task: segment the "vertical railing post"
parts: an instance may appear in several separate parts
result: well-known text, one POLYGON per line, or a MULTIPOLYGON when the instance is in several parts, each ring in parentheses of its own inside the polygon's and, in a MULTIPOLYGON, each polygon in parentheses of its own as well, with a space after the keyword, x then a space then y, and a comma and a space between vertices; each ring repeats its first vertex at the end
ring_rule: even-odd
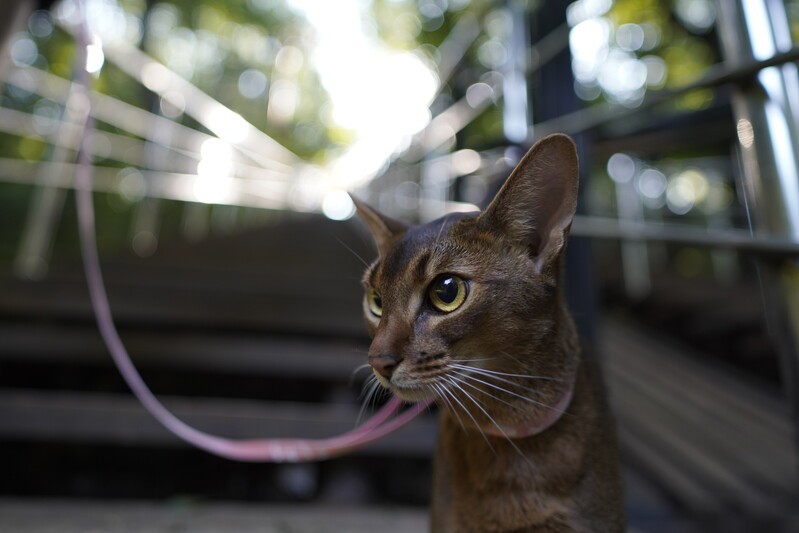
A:
MULTIPOLYGON (((739 84, 733 95, 733 109, 738 135, 738 146, 742 167, 742 181, 754 232, 799 240, 799 74, 795 63, 788 64, 763 69, 747 84, 739 84)), ((766 59, 793 46, 784 2, 771 0, 717 0, 718 26, 724 60, 730 62, 766 59)), ((796 435, 799 440, 799 263, 795 258, 777 263, 761 263, 768 328, 779 352, 781 376, 794 418, 796 435)))
MULTIPOLYGON (((566 46, 549 57, 526 82, 531 93, 530 112, 536 124, 571 114, 581 108, 581 104, 573 89, 574 82, 570 49, 566 46)), ((593 345, 596 334, 596 287, 590 241, 581 237, 571 236, 566 253, 565 282, 567 299, 579 331, 587 346, 593 345)), ((552 0, 540 3, 540 7, 532 12, 529 21, 530 35, 533 45, 566 25, 566 11, 572 0, 552 0)), ((585 134, 574 135, 580 161, 580 195, 577 208, 577 214, 585 214, 585 197, 590 165, 585 134)), ((534 125, 531 133, 536 134, 534 125)))
POLYGON ((525 141, 529 134, 530 115, 528 85, 525 77, 528 66, 528 54, 530 43, 530 38, 527 26, 527 7, 520 2, 512 0, 506 0, 505 4, 512 21, 512 27, 505 39, 508 53, 508 58, 503 69, 504 80, 502 89, 503 93, 503 128, 506 139, 512 143, 520 143, 525 141))

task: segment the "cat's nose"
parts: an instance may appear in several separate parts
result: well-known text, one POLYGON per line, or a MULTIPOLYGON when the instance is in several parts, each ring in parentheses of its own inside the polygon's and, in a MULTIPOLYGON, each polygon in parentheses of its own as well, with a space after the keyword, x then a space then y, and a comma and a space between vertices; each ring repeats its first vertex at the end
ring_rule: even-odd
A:
POLYGON ((399 365, 404 358, 391 354, 381 354, 383 355, 369 356, 368 361, 375 371, 385 378, 390 379, 394 371, 399 365))

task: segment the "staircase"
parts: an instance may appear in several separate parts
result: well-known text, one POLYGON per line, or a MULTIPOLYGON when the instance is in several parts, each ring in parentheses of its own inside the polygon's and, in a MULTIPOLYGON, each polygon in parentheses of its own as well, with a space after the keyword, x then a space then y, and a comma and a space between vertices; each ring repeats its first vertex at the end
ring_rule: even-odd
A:
MULTIPOLYGON (((369 372, 355 370, 365 363, 368 341, 361 317, 361 259, 374 255, 368 235, 361 235, 355 222, 336 223, 315 217, 295 217, 263 230, 208 240, 198 244, 173 244, 150 259, 113 256, 102 264, 115 319, 132 358, 155 393, 179 417, 202 430, 229 437, 330 437, 352 429, 360 417, 362 384, 369 372)), ((3 274, 0 288, 0 447, 19 458, 15 475, 0 482, 0 490, 10 494, 59 495, 80 483, 80 475, 104 480, 108 494, 123 497, 150 497, 171 491, 193 493, 198 489, 191 479, 176 479, 169 487, 159 487, 157 473, 172 457, 188 457, 199 466, 210 461, 166 431, 138 404, 119 377, 96 330, 80 265, 77 260, 38 282, 24 282, 3 274), (152 474, 153 482, 140 481, 132 488, 90 470, 98 468, 80 454, 87 448, 110 463, 134 449, 143 452, 153 464, 140 470, 142 478, 152 474), (82 473, 58 466, 59 460, 87 469, 82 473), (63 478, 53 479, 45 470, 48 465, 63 478)), ((357 473, 365 501, 381 497, 390 468, 371 467, 393 457, 400 469, 406 461, 410 472, 429 470, 429 458, 435 438, 435 418, 428 416, 362 451, 357 473)), ((237 468, 233 464, 216 459, 214 472, 199 495, 236 499, 240 493, 222 489, 237 468)), ((306 467, 311 472, 307 498, 321 494, 345 463, 359 458, 306 467)), ((263 465, 244 475, 245 486, 266 469, 281 483, 281 466, 263 465)), ((423 494, 410 501, 426 497, 427 478, 418 481, 423 494)), ((291 496, 291 481, 279 488, 291 496)))
MULTIPOLYGON (((365 360, 368 341, 362 324, 360 274, 374 251, 356 222, 336 223, 319 218, 294 216, 265 229, 188 244, 174 244, 147 260, 105 253, 104 270, 112 307, 123 339, 148 384, 177 416, 205 431, 231 437, 327 437, 352 429, 359 416, 361 386, 368 372, 354 372, 365 360)), ((315 502, 314 510, 336 505, 423 506, 428 501, 436 418, 431 414, 353 456, 317 464, 297 465, 240 464, 212 457, 181 442, 157 424, 134 399, 118 375, 96 331, 79 263, 73 260, 39 282, 20 281, 7 274, 0 275, 0 455, 14 458, 8 475, 0 476, 0 493, 17 497, 153 499, 201 505, 203 501, 268 502, 271 509, 282 503, 315 502)), ((790 418, 775 388, 760 387, 706 354, 634 319, 603 311, 598 345, 619 427, 627 481, 628 509, 632 530, 652 532, 731 531, 789 531, 796 523, 796 458, 790 418)), ((168 509, 149 508, 160 521, 176 518, 168 509)), ((207 513, 228 512, 212 505, 207 513)), ((17 520, 35 519, 16 513, 17 520)))

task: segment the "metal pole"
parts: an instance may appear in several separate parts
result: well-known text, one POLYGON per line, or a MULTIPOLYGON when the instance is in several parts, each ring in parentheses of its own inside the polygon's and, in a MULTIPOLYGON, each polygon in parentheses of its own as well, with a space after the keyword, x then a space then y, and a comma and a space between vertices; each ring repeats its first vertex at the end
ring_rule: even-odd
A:
MULTIPOLYGON (((528 23, 531 37, 539 35, 545 36, 533 45, 536 55, 540 54, 535 76, 532 67, 528 72, 527 84, 531 91, 531 115, 538 121, 556 120, 561 116, 577 112, 581 105, 572 89, 574 82, 566 21, 566 13, 571 0, 553 0, 539 3, 538 9, 532 10, 528 23), (558 43, 565 45, 561 48, 558 43)), ((570 241, 566 251, 565 282, 567 301, 580 334, 588 346, 593 345, 596 337, 596 286, 592 264, 590 241, 575 236, 570 241)), ((575 139, 581 164, 581 191, 577 207, 578 215, 586 212, 584 199, 589 166, 584 135, 576 135, 575 139)), ((528 130, 528 139, 537 134, 533 127, 528 130)))
MULTIPOLYGON (((17 0, 7 1, 0 1, 0 8, 2 8, 3 15, 0 19, 0 72, 9 66, 10 59, 8 53, 12 38, 15 32, 20 31, 25 28, 29 17, 36 8, 37 4, 34 0, 17 0)), ((2 82, 0 82, 0 88, 2 88, 2 82)))
POLYGON ((757 60, 750 57, 739 58, 731 56, 729 60, 709 68, 703 76, 694 82, 676 89, 663 89, 649 93, 641 105, 633 108, 627 108, 612 104, 597 105, 564 114, 534 125, 535 130, 526 143, 532 145, 536 140, 554 132, 564 132, 574 135, 597 127, 610 121, 637 114, 698 89, 713 88, 728 84, 745 82, 763 70, 773 66, 790 64, 799 60, 799 46, 785 50, 780 50, 772 56, 757 60))
POLYGON ((744 230, 730 229, 707 229, 688 225, 655 223, 595 216, 576 215, 570 232, 572 236, 635 242, 640 243, 671 243, 720 250, 733 250, 737 252, 755 254, 770 260, 786 258, 799 258, 799 241, 763 235, 755 236, 744 230))
MULTIPOLYGON (((732 102, 738 135, 744 191, 752 216, 753 232, 799 241, 799 114, 799 77, 795 63, 764 68, 747 84, 739 84, 734 93, 732 102)), ((717 0, 718 26, 725 62, 731 63, 765 59, 791 49, 792 43, 784 3, 780 0, 717 0)), ((799 260, 787 258, 780 262, 762 263, 762 269, 768 326, 779 353, 782 379, 795 420, 799 421, 799 260)), ((799 423, 795 429, 799 438, 799 423)))
POLYGON ((525 8, 520 2, 512 1, 506 1, 506 8, 512 20, 512 27, 506 39, 508 58, 504 67, 503 100, 503 128, 506 139, 513 143, 524 142, 528 136, 530 117, 528 97, 528 89, 526 77, 529 40, 525 8))

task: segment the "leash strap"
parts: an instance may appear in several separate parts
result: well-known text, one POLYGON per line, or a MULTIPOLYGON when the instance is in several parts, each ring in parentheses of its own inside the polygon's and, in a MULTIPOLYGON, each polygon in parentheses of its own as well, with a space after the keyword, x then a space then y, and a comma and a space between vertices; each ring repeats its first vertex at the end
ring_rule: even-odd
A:
POLYGON ((350 432, 326 439, 258 439, 236 440, 221 437, 198 430, 179 419, 160 402, 144 381, 132 362, 115 326, 103 280, 96 240, 96 228, 92 188, 93 172, 89 154, 90 133, 93 127, 90 93, 91 80, 85 67, 88 39, 84 3, 80 0, 76 2, 81 12, 80 22, 76 34, 76 58, 75 81, 84 104, 80 109, 85 113, 82 140, 78 154, 75 175, 75 191, 81 252, 91 303, 99 330, 117 368, 136 397, 150 414, 167 429, 181 439, 203 450, 228 459, 250 462, 298 462, 322 460, 349 453, 381 438, 404 426, 428 407, 429 403, 420 403, 398 414, 403 402, 394 397, 370 419, 350 432))

